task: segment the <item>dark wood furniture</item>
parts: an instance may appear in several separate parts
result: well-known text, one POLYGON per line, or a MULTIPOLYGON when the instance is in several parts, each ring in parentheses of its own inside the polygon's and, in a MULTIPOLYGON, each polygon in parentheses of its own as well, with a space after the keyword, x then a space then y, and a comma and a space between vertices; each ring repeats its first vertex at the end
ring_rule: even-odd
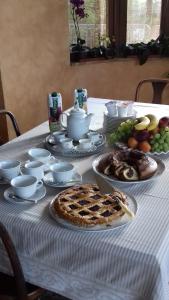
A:
POLYGON ((4 109, 2 110, 0 110, 0 115, 6 115, 10 117, 14 130, 15 130, 16 136, 20 136, 21 135, 18 124, 17 123, 15 116, 9 111, 8 111, 4 109))
POLYGON ((1 239, 9 258, 13 273, 13 276, 5 275, 7 274, 0 273, 0 300, 13 300, 11 299, 20 300, 33 300, 38 299, 41 294, 42 296, 42 294, 44 290, 38 287, 33 285, 26 282, 25 281, 21 265, 17 254, 13 243, 11 238, 3 224, 0 221, 0 239, 1 239))
POLYGON ((19 127, 15 117, 11 112, 4 109, 0 110, 0 120, 1 124, 0 122, 1 127, 0 136, 0 145, 1 145, 7 142, 8 140, 8 134, 6 132, 7 128, 6 127, 6 117, 7 115, 10 119, 12 123, 16 136, 20 136, 21 135, 19 127))
POLYGON ((164 89, 169 83, 169 79, 159 79, 151 78, 149 79, 145 79, 139 82, 139 83, 136 89, 135 97, 135 101, 138 101, 139 97, 139 94, 140 90, 143 85, 148 83, 152 84, 153 92, 153 94, 152 103, 157 104, 161 104, 162 94, 164 90, 164 89))

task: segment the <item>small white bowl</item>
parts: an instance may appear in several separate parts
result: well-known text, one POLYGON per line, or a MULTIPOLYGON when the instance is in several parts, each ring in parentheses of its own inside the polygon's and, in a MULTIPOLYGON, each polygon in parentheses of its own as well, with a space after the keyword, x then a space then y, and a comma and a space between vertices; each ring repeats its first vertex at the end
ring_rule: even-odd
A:
POLYGON ((40 162, 45 163, 51 158, 51 154, 48 150, 41 148, 31 148, 28 152, 29 157, 31 160, 35 160, 40 161, 40 162))
POLYGON ((72 177, 74 173, 74 169, 75 170, 73 165, 69 163, 65 162, 58 162, 60 163, 56 163, 50 166, 50 170, 52 171, 53 177, 56 182, 65 182, 71 180, 72 177))

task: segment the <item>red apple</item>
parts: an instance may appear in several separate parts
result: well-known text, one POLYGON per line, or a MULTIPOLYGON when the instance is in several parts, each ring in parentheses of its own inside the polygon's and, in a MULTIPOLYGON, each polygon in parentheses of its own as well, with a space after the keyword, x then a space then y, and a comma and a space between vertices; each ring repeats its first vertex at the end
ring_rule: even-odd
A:
POLYGON ((162 117, 159 121, 159 125, 160 129, 162 126, 164 128, 169 126, 169 117, 162 117))

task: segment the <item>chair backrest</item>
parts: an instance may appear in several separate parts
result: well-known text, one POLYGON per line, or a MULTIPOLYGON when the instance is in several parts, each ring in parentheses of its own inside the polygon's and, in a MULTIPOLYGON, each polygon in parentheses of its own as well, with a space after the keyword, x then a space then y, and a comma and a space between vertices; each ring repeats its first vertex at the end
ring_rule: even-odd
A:
POLYGON ((18 124, 17 123, 15 116, 9 111, 2 109, 4 110, 0 110, 0 115, 4 116, 6 115, 10 117, 8 118, 10 118, 14 129, 16 134, 16 136, 20 136, 21 135, 18 124))
MULTIPOLYGON (((17 300, 28 300, 26 288, 25 281, 21 265, 17 254, 13 243, 6 229, 2 223, 0 221, 0 237, 8 255, 9 259, 12 269, 15 283, 17 296, 17 300)), ((5 296, 4 294, 4 298, 5 300, 5 296)), ((0 296, 1 298, 1 294, 0 296)))
POLYGON ((138 101, 139 95, 140 90, 143 84, 150 83, 152 84, 153 92, 153 94, 152 103, 157 104, 161 104, 162 94, 164 90, 164 89, 169 83, 169 79, 158 79, 152 78, 148 79, 147 79, 140 81, 136 89, 135 97, 135 101, 138 101))

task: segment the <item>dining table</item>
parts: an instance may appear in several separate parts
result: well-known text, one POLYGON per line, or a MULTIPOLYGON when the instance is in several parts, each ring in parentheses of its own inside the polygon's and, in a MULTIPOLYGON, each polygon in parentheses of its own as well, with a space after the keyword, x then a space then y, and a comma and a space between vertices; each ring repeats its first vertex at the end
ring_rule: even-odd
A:
MULTIPOLYGON (((46 194, 44 198, 36 203, 30 203, 26 205, 11 203, 4 198, 4 192, 9 186, 0 184, 0 220, 6 227, 15 245, 23 270, 26 281, 62 295, 73 300, 169 300, 169 154, 158 155, 165 165, 165 171, 157 178, 151 181, 119 187, 136 200, 138 207, 136 217, 130 222, 123 226, 108 230, 89 231, 77 230, 62 226, 49 214, 49 205, 62 189, 46 186, 46 194)), ((43 123, 0 147, 0 160, 9 159, 16 159, 22 162, 28 161, 28 149, 37 147, 45 148, 44 140, 50 134, 48 121, 43 123)), ((99 153, 83 157, 72 157, 56 156, 58 160, 71 162, 82 177, 82 183, 96 183, 95 173, 92 168, 92 163, 99 153)), ((105 110, 105 104, 112 99, 87 98, 88 111, 94 114, 90 126, 91 130, 102 130, 105 110)), ((154 114, 159 118, 163 116, 169 116, 169 106, 146 103, 133 103, 138 116, 154 114)), ((0 243, 0 272, 10 273, 9 259, 0 243)), ((103 152, 112 151, 106 145, 103 152)))

